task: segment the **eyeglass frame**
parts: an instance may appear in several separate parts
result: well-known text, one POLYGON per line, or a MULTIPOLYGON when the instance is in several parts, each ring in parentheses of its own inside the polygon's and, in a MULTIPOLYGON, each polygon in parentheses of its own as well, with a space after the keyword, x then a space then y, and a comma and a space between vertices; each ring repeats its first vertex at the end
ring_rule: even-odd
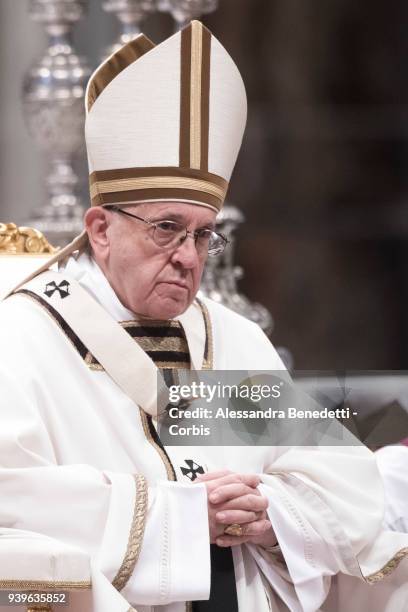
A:
MULTIPOLYGON (((120 213, 135 219, 139 220, 152 227, 156 230, 158 224, 166 221, 170 221, 173 223, 177 224, 179 223, 170 219, 162 219, 159 221, 154 222, 124 210, 118 206, 114 205, 108 205, 103 208, 111 211, 120 213)), ((214 230, 207 228, 202 228, 206 231, 210 231, 220 237, 224 240, 224 245, 221 252, 211 254, 208 250, 207 252, 208 256, 214 257, 223 253, 226 247, 230 242, 227 237, 223 234, 214 230)), ((199 231, 190 231, 184 226, 185 235, 178 246, 174 246, 173 248, 177 248, 186 240, 189 235, 194 238, 194 242, 195 246, 199 237, 199 231)), ((166 246, 156 245, 162 248, 166 248, 166 246)))

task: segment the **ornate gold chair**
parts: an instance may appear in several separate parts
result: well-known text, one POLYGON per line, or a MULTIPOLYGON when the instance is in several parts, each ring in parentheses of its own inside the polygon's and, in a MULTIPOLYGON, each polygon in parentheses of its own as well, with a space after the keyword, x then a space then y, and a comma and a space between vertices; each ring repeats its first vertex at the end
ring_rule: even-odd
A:
POLYGON ((58 249, 54 248, 39 231, 28 227, 19 227, 12 223, 0 223, 0 299, 20 281, 22 280, 38 267, 58 249))
MULTIPOLYGON (((91 574, 89 557, 79 550, 51 538, 32 532, 4 528, 0 527, 0 612, 5 612, 12 609, 18 612, 49 612, 58 609, 74 612, 88 612, 92 609, 91 594, 91 574), (64 596, 68 605, 60 606, 64 596)), ((40 232, 32 228, 0 223, 0 299, 27 276, 58 250, 52 246, 40 232)))

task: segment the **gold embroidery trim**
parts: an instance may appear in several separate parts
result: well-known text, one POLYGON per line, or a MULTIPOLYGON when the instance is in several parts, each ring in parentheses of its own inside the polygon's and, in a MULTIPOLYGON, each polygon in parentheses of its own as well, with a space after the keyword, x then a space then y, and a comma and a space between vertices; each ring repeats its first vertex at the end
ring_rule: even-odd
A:
POLYGON ((162 460, 165 467, 168 480, 173 481, 175 480, 172 466, 167 456, 160 446, 155 442, 151 434, 148 424, 147 420, 147 416, 143 409, 139 407, 139 412, 145 436, 149 443, 154 447, 156 451, 159 455, 162 460))
POLYGON ((173 362, 169 361, 167 362, 163 361, 159 361, 155 362, 156 367, 160 369, 179 369, 177 368, 186 369, 190 369, 191 365, 190 361, 186 359, 186 361, 181 361, 173 362))
POLYGON ((143 337, 135 337, 134 339, 144 351, 149 351, 153 352, 158 351, 165 351, 186 353, 186 358, 188 358, 188 344, 184 337, 163 337, 161 338, 145 336, 143 337))
POLYGON ((0 580, 0 589, 65 589, 69 590, 86 589, 90 589, 92 585, 90 581, 53 581, 31 580, 15 580, 10 579, 6 580, 0 580))
POLYGON ((100 67, 93 75, 87 87, 87 97, 86 101, 87 107, 87 111, 89 112, 96 100, 110 82, 128 66, 154 47, 154 43, 143 34, 139 34, 136 39, 131 41, 122 47, 100 66, 100 67))
POLYGON ((134 475, 136 487, 136 496, 133 516, 126 553, 123 561, 112 583, 117 590, 121 591, 127 583, 134 569, 139 556, 143 539, 147 515, 148 495, 148 490, 146 478, 140 474, 134 475))
POLYGON ((164 320, 146 319, 141 320, 132 320, 124 321, 120 322, 120 325, 125 328, 132 327, 152 327, 175 328, 181 328, 180 322, 176 320, 168 320, 162 321, 164 320))
POLYGON ((88 351, 85 357, 85 363, 89 368, 90 370, 97 371, 105 371, 104 367, 98 362, 95 362, 94 359, 93 354, 88 351))
POLYGON ((396 553, 393 558, 389 561, 378 571, 364 578, 368 584, 373 584, 380 581, 393 572, 399 565, 402 560, 406 557, 408 557, 408 547, 405 547, 396 553))
MULTIPOLYGON (((135 337, 133 338, 141 347, 145 351, 175 351, 185 353, 186 357, 185 361, 179 361, 175 362, 171 361, 165 362, 166 361, 155 362, 158 368, 172 369, 184 366, 190 367, 188 345, 184 337, 151 337, 146 336, 142 337, 135 337)), ((120 322, 121 327, 125 328, 146 327, 164 328, 183 329, 179 321, 148 320, 140 321, 131 320, 129 321, 120 322)), ((85 357, 85 364, 93 371, 105 371, 103 366, 95 361, 93 355, 88 351, 85 357)))
MULTIPOLYGON (((188 345, 185 337, 172 336, 168 337, 153 337, 147 336, 133 338, 145 352, 149 351, 153 353, 158 351, 175 352, 183 353, 186 357, 181 361, 154 361, 158 368, 172 369, 181 367, 190 368, 190 362, 188 345)), ((89 369, 93 371, 105 371, 103 366, 94 359, 92 353, 87 352, 84 360, 89 369)), ((154 327, 178 329, 183 329, 179 321, 170 321, 163 325, 163 321, 155 321, 149 326, 154 327)), ((140 322, 130 321, 119 323, 124 328, 145 327, 140 322)))
POLYGON ((191 84, 190 95, 190 164, 191 168, 199 169, 201 164, 201 97, 202 65, 202 24, 197 21, 193 21, 191 25, 191 75, 190 80, 191 84))
POLYGON ((179 177, 166 177, 161 176, 157 177, 147 177, 118 179, 107 181, 98 181, 91 185, 90 190, 91 200, 99 194, 131 191, 137 189, 175 188, 184 189, 189 189, 204 192, 223 200, 225 199, 226 193, 226 189, 218 186, 210 182, 199 179, 179 177))
MULTIPOLYGON (((156 368, 167 369, 176 369, 181 367, 188 369, 190 368, 190 361, 186 360, 187 361, 179 361, 175 362, 171 361, 159 361, 155 362, 156 368)), ((105 371, 104 367, 100 364, 94 362, 92 354, 88 352, 85 358, 85 362, 89 369, 93 371, 105 371)))
POLYGON ((201 300, 197 299, 197 301, 201 309, 204 320, 206 332, 207 340, 207 349, 203 359, 202 369, 205 370, 213 369, 214 355, 213 338, 212 325, 208 309, 206 305, 201 300))

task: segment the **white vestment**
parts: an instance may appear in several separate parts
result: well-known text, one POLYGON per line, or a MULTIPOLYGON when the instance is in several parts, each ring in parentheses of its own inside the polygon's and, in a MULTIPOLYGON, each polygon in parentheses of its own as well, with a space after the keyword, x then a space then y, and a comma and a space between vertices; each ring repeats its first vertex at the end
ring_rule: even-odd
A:
POLYGON ((386 498, 386 510, 384 520, 386 526, 391 530, 408 533, 408 447, 404 445, 394 445, 379 449, 375 454, 378 466, 384 483, 386 498))
MULTIPOLYGON (((87 552, 91 556, 95 612, 127 611, 131 605, 140 612, 150 612, 157 607, 164 612, 186 611, 185 602, 209 598, 210 566, 206 490, 203 484, 192 484, 181 470, 187 456, 210 471, 227 468, 237 472, 259 473, 263 481, 259 488, 269 500, 269 516, 281 547, 271 553, 254 544, 232 548, 240 612, 322 611, 327 612, 377 611, 398 612, 408 609, 407 587, 394 588, 407 569, 408 535, 383 531, 383 489, 373 454, 364 447, 170 447, 166 449, 177 476, 177 482, 168 481, 169 464, 148 429, 144 414, 103 370, 92 368, 65 331, 39 304, 25 295, 13 295, 0 305, 0 336, 3 348, 0 365, 0 526, 45 534, 87 552), (145 476, 148 486, 147 517, 143 516, 141 475, 145 476), (145 518, 144 536, 139 527, 145 518), (110 583, 119 584, 120 594, 110 583)), ((204 299, 209 314, 214 357, 213 370, 276 370, 284 368, 277 354, 259 327, 216 303, 204 299)), ((116 321, 131 321, 135 316, 123 307, 97 265, 84 253, 79 259, 69 258, 63 278, 73 278, 86 288, 116 321)))

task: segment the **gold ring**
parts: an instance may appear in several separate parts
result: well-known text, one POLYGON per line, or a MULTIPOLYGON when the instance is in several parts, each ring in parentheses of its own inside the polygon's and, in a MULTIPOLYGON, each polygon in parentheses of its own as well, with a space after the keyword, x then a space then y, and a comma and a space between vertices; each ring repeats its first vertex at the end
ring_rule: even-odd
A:
POLYGON ((242 525, 241 525, 237 523, 235 523, 228 525, 224 530, 224 534, 239 537, 243 536, 244 532, 242 525))

